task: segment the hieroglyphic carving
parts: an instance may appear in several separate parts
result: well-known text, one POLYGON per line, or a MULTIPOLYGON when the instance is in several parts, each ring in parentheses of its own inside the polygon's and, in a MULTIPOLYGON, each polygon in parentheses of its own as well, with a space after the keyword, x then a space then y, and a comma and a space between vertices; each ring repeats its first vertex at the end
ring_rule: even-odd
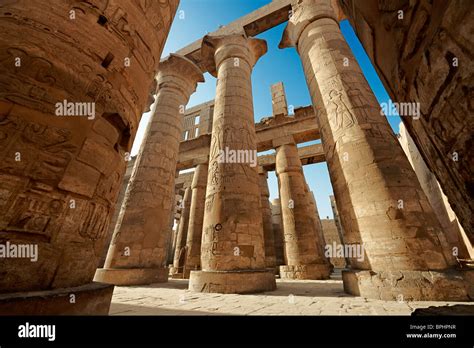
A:
POLYGON ((83 238, 89 239, 93 241, 98 240, 103 238, 107 230, 109 217, 109 208, 99 203, 95 202, 88 202, 85 207, 81 213, 81 221, 79 233, 83 238))
POLYGON ((53 183, 59 181, 64 171, 74 154, 76 147, 71 141, 72 135, 69 130, 39 124, 32 122, 27 122, 17 117, 10 115, 2 120, 0 124, 0 134, 3 134, 0 139, 4 141, 4 151, 0 155, 0 170, 6 173, 26 175, 34 179, 41 180, 45 180, 53 183), (14 156, 17 152, 21 155, 20 160, 14 156))
MULTIPOLYGON (((44 290, 56 287, 78 286, 90 282, 96 267, 95 256, 104 240, 112 204, 116 198, 125 164, 123 151, 128 151, 135 134, 162 50, 177 4, 176 0, 164 1, 119 2, 106 0, 92 0, 73 2, 60 0, 52 7, 45 6, 45 1, 25 2, 18 6, 11 1, 2 2, 0 39, 0 236, 8 240, 18 238, 40 242, 40 261, 45 282, 38 283, 36 278, 26 279, 21 285, 21 290, 44 290), (55 117, 54 105, 61 100, 76 102, 95 102, 96 119, 55 117), (123 60, 126 54, 133 61, 125 70, 123 60), (76 17, 72 20, 67 16, 73 8, 76 17), (120 18, 113 18, 112 14, 120 8, 120 18)), ((19 289, 14 283, 19 271, 28 274, 37 271, 33 265, 14 267, 14 263, 9 263, 2 268, 3 279, 1 292, 19 289)))

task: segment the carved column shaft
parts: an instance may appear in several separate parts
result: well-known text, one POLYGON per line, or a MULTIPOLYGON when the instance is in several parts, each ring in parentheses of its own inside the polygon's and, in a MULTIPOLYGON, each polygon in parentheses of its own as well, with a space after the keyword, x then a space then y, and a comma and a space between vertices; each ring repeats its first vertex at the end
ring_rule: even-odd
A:
POLYGON ((192 198, 190 208, 189 224, 186 243, 187 253, 184 278, 189 278, 189 272, 192 270, 199 270, 201 266, 201 244, 203 223, 206 192, 206 188, 208 172, 208 164, 198 164, 195 170, 192 183, 192 198))
POLYGON ((174 185, 177 159, 183 124, 182 114, 190 96, 195 90, 198 82, 203 82, 202 74, 197 66, 186 58, 176 55, 172 55, 162 62, 158 76, 158 89, 155 109, 133 171, 119 218, 108 254, 104 268, 97 271, 95 279, 115 284, 144 284, 154 282, 167 281, 168 272, 166 265, 168 237, 171 232, 169 218, 173 208, 174 185))
MULTIPOLYGON (((304 176, 306 190, 309 197, 310 202, 311 206, 311 210, 313 211, 313 219, 315 227, 317 234, 317 246, 321 253, 324 254, 327 243, 324 234, 322 223, 320 218, 316 200, 313 193, 310 189, 304 176)), ((334 268, 330 262, 329 258, 325 257, 329 264, 331 270, 334 268)))
POLYGON ((261 203, 260 207, 262 215, 262 220, 264 233, 265 253, 265 266, 268 268, 275 268, 276 262, 274 236, 272 217, 269 198, 270 197, 267 179, 268 175, 266 171, 263 168, 259 167, 259 183, 260 187, 261 203))
POLYGON ((171 232, 169 240, 169 244, 167 260, 166 262, 169 266, 169 264, 173 264, 175 247, 176 245, 176 237, 177 231, 174 230, 175 222, 177 223, 177 226, 179 226, 179 219, 177 219, 178 206, 182 198, 178 193, 178 190, 175 190, 175 194, 172 201, 173 207, 172 213, 170 217, 170 226, 171 232))
POLYGON ((247 156, 256 157, 256 139, 253 110, 251 75, 252 68, 260 56, 266 52, 266 43, 262 40, 250 39, 238 34, 228 36, 204 38, 201 50, 203 56, 209 65, 208 71, 218 77, 217 83, 206 195, 206 204, 203 227, 201 262, 202 271, 191 271, 190 280, 190 289, 203 292, 239 293, 272 290, 275 286, 274 275, 265 270, 264 238, 260 210, 260 198, 256 160, 253 167, 251 162, 231 160, 227 155, 231 151, 243 151, 247 156))
POLYGON ((351 293, 377 298, 394 299, 403 294, 408 299, 466 299, 470 290, 460 276, 455 282, 460 291, 453 293, 446 279, 449 275, 443 271, 448 268, 439 239, 440 226, 424 193, 386 118, 381 115, 380 107, 340 31, 337 19, 338 8, 333 8, 337 3, 330 0, 302 0, 293 6, 293 14, 285 31, 280 47, 296 46, 302 61, 307 82, 314 105, 318 112, 321 135, 333 187, 344 231, 345 242, 359 249, 350 260, 353 271, 343 273, 345 290, 351 293), (429 283, 421 281, 428 270, 432 272, 432 279, 429 283), (396 278, 396 284, 389 281, 396 278))
POLYGON ((284 248, 283 231, 281 213, 281 208, 280 199, 273 199, 272 202, 272 222, 274 234, 274 239, 276 262, 276 266, 279 266, 285 264, 284 252, 284 248))
POLYGON ((155 74, 158 68, 159 58, 179 1, 172 0, 156 3, 123 2, 118 3, 96 2, 95 7, 85 2, 55 1, 54 6, 47 0, 29 1, 1 1, 0 69, 0 242, 9 249, 22 245, 37 250, 32 260, 8 256, 1 259, 0 293, 30 292, 26 302, 24 294, 12 295, 6 300, 11 307, 9 311, 0 297, 0 313, 17 314, 43 314, 57 313, 62 304, 57 302, 75 286, 76 296, 89 298, 94 310, 88 313, 79 305, 63 306, 63 314, 107 314, 113 287, 92 282, 107 236, 108 227, 125 169, 126 152, 130 150, 142 113, 147 108, 155 74), (101 17, 109 19, 106 26, 97 22, 101 17), (124 67, 126 56, 133 63, 124 67), (123 38, 141 38, 140 43, 123 38), (33 295, 32 291, 42 291, 41 296, 33 295), (123 21, 128 21, 129 27, 124 30, 123 21))
POLYGON ((178 227, 176 239, 173 262, 174 273, 181 273, 183 269, 186 255, 186 250, 185 250, 189 224, 190 220, 190 211, 192 196, 192 188, 186 186, 184 196, 182 202, 182 210, 180 219, 180 223, 178 227))
POLYGON ((302 279, 325 279, 329 277, 330 269, 322 248, 322 240, 315 225, 314 208, 311 203, 311 199, 307 190, 301 163, 296 145, 292 143, 287 143, 277 147, 276 152, 276 171, 280 184, 281 203, 285 249, 285 265, 280 267, 280 274, 281 278, 302 279))

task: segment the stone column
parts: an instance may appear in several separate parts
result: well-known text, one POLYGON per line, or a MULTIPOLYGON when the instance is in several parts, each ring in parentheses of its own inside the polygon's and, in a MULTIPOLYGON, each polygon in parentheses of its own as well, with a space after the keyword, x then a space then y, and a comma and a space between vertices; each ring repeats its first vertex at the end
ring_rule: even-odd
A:
POLYGON ((182 209, 179 226, 177 230, 176 241, 174 252, 173 265, 173 273, 177 276, 182 276, 186 255, 186 242, 188 230, 190 213, 190 209, 192 196, 192 187, 186 187, 184 193, 182 204, 182 209))
MULTIPOLYGON (((274 239, 276 262, 276 266, 283 265, 285 261, 284 254, 284 246, 283 233, 281 213, 281 208, 280 199, 274 199, 271 206, 272 212, 272 222, 274 234, 274 239)), ((279 266, 278 269, 279 272, 279 266)))
POLYGON ((186 242, 186 250, 187 254, 184 272, 184 278, 189 278, 189 274, 191 270, 199 270, 201 267, 201 244, 205 202, 208 171, 208 163, 203 163, 196 166, 191 187, 192 189, 192 198, 190 208, 189 224, 186 242))
POLYGON ((330 266, 324 255, 322 248, 322 241, 315 226, 314 211, 309 194, 307 190, 301 163, 296 145, 291 137, 287 137, 274 140, 274 146, 276 150, 276 172, 279 178, 281 206, 285 247, 285 265, 280 266, 280 277, 292 279, 329 279, 330 266))
POLYGON ((422 188, 426 195, 441 225, 446 236, 446 240, 444 253, 448 261, 452 260, 453 263, 457 263, 457 259, 474 259, 474 249, 459 222, 440 186, 435 176, 428 168, 413 140, 406 129, 404 124, 400 121, 399 128, 399 141, 419 180, 422 188))
POLYGON ((171 218, 170 226, 171 232, 169 240, 169 244, 167 260, 166 263, 172 267, 174 257, 174 253, 176 244, 176 236, 177 232, 174 228, 175 224, 176 221, 178 227, 179 219, 177 219, 178 213, 178 205, 182 198, 177 192, 179 191, 175 189, 175 195, 173 198, 173 210, 171 218))
POLYGON ((177 159, 183 124, 182 114, 190 96, 195 90, 198 82, 203 82, 203 75, 199 68, 189 60, 178 55, 171 55, 161 63, 157 79, 158 89, 155 109, 133 171, 108 254, 104 268, 97 270, 95 279, 103 282, 122 285, 143 284, 167 281, 168 271, 166 263, 168 234, 172 232, 169 227, 169 217, 173 209, 172 200, 175 190, 174 184, 177 159))
POLYGON ((269 197, 270 195, 267 181, 268 175, 266 170, 259 166, 258 171, 259 175, 259 179, 261 203, 260 208, 262 215, 262 219, 264 235, 265 251, 265 266, 270 269, 275 270, 276 266, 275 245, 274 240, 274 236, 271 211, 269 197))
POLYGON ((10 253, 0 260, 0 315, 107 314, 114 286, 92 282, 105 243, 109 224, 126 166, 126 153, 130 150, 142 113, 149 107, 154 75, 158 68, 160 55, 178 4, 177 0, 144 3, 134 2, 94 2, 94 6, 88 3, 59 0, 54 2, 18 0, 1 2, 0 69, 0 244, 11 252, 20 247, 32 257, 15 257, 10 253), (69 302, 70 295, 75 295, 76 303, 69 302), (126 57, 131 64, 124 65, 126 57))
MULTIPOLYGON (((334 220, 339 238, 342 245, 345 245, 344 234, 339 215, 334 195, 329 195, 331 207, 333 212, 334 220)), ((349 267, 350 265, 350 260, 348 256, 349 255, 344 254, 345 266, 345 267, 349 267)))
POLYGON ((418 181, 386 118, 381 115, 380 107, 341 33, 338 23, 336 2, 329 0, 303 0, 293 6, 293 14, 285 30, 280 47, 296 46, 301 58, 309 90, 319 118, 320 131, 335 195, 345 233, 345 242, 359 247, 358 257, 364 249, 367 257, 361 259, 351 258, 352 271, 343 272, 345 292, 372 298, 391 299, 402 298, 410 300, 466 300, 471 290, 459 274, 456 278, 453 272, 449 272, 438 237, 440 226, 418 181))
POLYGON ((99 263, 98 268, 102 268, 104 266, 108 251, 110 243, 112 239, 115 228, 116 223, 121 209, 122 204, 124 200, 126 190, 133 168, 135 162, 135 158, 130 157, 127 163, 126 170, 123 177, 120 190, 118 196, 116 203, 115 202, 114 212, 111 216, 110 222, 107 233, 107 237, 105 241, 103 249, 101 252, 101 259, 99 263))
MULTIPOLYGON (((315 227, 318 237, 318 241, 321 241, 317 245, 323 255, 325 255, 325 246, 328 244, 324 235, 322 223, 320 218, 316 200, 313 193, 310 189, 306 181, 305 181, 307 193, 309 197, 311 206, 311 210, 313 211, 313 219, 315 227)), ((325 257, 328 262, 331 273, 333 270, 333 266, 329 258, 325 256, 325 257)), ((303 173, 304 175, 304 170, 303 173)))
MULTIPOLYGON (((309 197, 312 211, 314 212, 313 214, 313 218, 316 230, 317 230, 320 237, 322 241, 322 245, 323 247, 326 243, 326 242, 324 238, 324 234, 322 232, 322 225, 317 206, 317 203, 313 193, 310 189, 305 179, 305 181, 307 193, 309 197)), ((304 175, 304 170, 303 172, 303 177, 304 175)))
MULTIPOLYGON (((340 239, 342 243, 345 243, 344 238, 344 233, 337 207, 335 199, 336 198, 332 195, 329 196, 332 210, 333 211, 334 221, 336 225, 340 239)), ((349 262, 347 259, 347 264, 349 264, 349 262)))
POLYGON ((273 290, 276 286, 273 273, 265 269, 264 235, 262 225, 262 217, 259 210, 260 196, 256 163, 256 138, 253 109, 251 78, 251 71, 257 61, 266 51, 266 44, 264 40, 247 38, 242 33, 226 36, 204 36, 201 49, 202 57, 210 73, 218 78, 217 83, 206 196, 206 203, 203 227, 201 262, 202 271, 191 271, 189 288, 194 291, 229 293, 246 293, 273 290), (236 150, 247 155, 247 160, 236 160, 236 150))

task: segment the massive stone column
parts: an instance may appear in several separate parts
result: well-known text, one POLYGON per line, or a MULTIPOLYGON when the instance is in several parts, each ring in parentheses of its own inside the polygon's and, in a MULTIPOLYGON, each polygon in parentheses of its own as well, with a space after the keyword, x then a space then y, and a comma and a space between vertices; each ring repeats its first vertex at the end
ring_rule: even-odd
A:
POLYGON ((326 243, 323 232, 322 231, 322 225, 318 209, 316 200, 313 193, 310 189, 308 185, 304 176, 304 170, 303 172, 303 177, 305 180, 305 185, 307 193, 309 197, 311 208, 311 209, 314 213, 313 214, 313 218, 316 230, 322 241, 322 245, 323 247, 326 243))
POLYGON ((328 279, 330 274, 330 266, 324 255, 321 237, 316 228, 314 213, 314 208, 311 204, 311 199, 307 190, 301 163, 296 145, 291 136, 274 140, 274 146, 276 150, 276 172, 278 176, 280 187, 280 195, 285 247, 285 265, 280 266, 280 277, 292 279, 328 279))
POLYGON ((280 199, 274 199, 271 204, 272 214, 272 222, 274 234, 274 241, 276 261, 276 266, 283 265, 285 261, 284 254, 284 246, 283 233, 281 213, 281 208, 280 199))
POLYGON ((189 278, 189 274, 191 270, 199 270, 201 267, 201 244, 205 202, 208 171, 208 163, 203 163, 197 165, 195 170, 191 187, 192 189, 192 196, 190 208, 189 224, 186 242, 186 260, 184 272, 184 278, 189 278))
MULTIPOLYGON (((328 261, 331 273, 334 267, 332 263, 331 263, 329 258, 325 254, 325 247, 327 243, 323 230, 323 226, 320 218, 316 200, 313 193, 310 189, 305 179, 305 185, 310 202, 311 208, 313 212, 313 221, 318 237, 318 242, 317 246, 320 250, 321 253, 325 255, 326 260, 328 261)), ((304 176, 304 170, 303 173, 304 176)))
POLYGON ((440 186, 434 174, 430 171, 417 148, 413 140, 407 131, 403 123, 399 124, 399 141, 419 180, 422 188, 426 195, 441 225, 446 236, 446 242, 445 255, 448 260, 453 259, 474 259, 474 249, 459 222, 440 186))
POLYGON ((182 202, 182 211, 179 225, 177 231, 173 262, 173 273, 182 275, 183 270, 185 262, 186 254, 186 242, 187 236, 190 217, 190 210, 192 195, 192 187, 186 187, 184 192, 184 196, 182 202))
POLYGON ((218 78, 217 83, 206 195, 206 199, 201 252, 201 271, 191 271, 189 289, 202 292, 245 293, 273 290, 276 286, 274 274, 265 268, 264 238, 260 208, 260 197, 256 158, 256 138, 253 109, 251 78, 252 67, 266 51, 266 44, 264 40, 247 38, 244 34, 235 34, 227 36, 204 36, 201 49, 202 57, 210 73, 218 78), (239 160, 235 157, 239 150, 239 160))
POLYGON ((87 2, 17 0, 0 3, 0 239, 3 254, 0 269, 0 314, 108 314, 113 287, 92 282, 105 240, 110 219, 126 165, 126 154, 130 149, 142 114, 150 104, 150 93, 164 43, 178 4, 177 0, 156 2, 87 2), (23 257, 12 257, 18 247, 29 252, 23 257))
POLYGON ((160 63, 160 70, 157 77, 158 87, 154 113, 151 119, 127 189, 125 200, 116 227, 104 268, 97 270, 95 280, 121 285, 142 284, 167 281, 168 271, 166 264, 168 235, 171 231, 169 225, 169 218, 173 208, 172 201, 175 190, 175 173, 183 122, 182 114, 190 96, 195 90, 198 82, 203 82, 203 75, 199 68, 189 60, 177 55, 172 55, 160 63))
MULTIPOLYGON (((440 226, 412 169, 385 117, 381 116, 380 107, 340 31, 336 14, 338 9, 331 7, 338 2, 327 0, 303 0, 293 6, 293 13, 284 34, 280 47, 296 46, 302 61, 307 82, 314 105, 319 113, 319 125, 331 179, 345 234, 345 242, 349 244, 362 244, 367 256, 363 260, 351 259, 352 270, 343 273, 344 287, 347 292, 368 297, 386 299, 401 298, 415 300, 467 300, 474 289, 468 286, 469 281, 463 281, 462 275, 449 270, 439 240, 440 226)), ((463 277, 473 277, 466 272, 463 277)))
POLYGON ((265 264, 267 268, 275 269, 276 265, 276 261, 275 248, 273 227, 271 211, 269 197, 270 196, 267 179, 268 177, 267 171, 260 167, 259 168, 259 183, 260 187, 261 203, 260 207, 262 215, 262 220, 264 233, 265 253, 265 264))

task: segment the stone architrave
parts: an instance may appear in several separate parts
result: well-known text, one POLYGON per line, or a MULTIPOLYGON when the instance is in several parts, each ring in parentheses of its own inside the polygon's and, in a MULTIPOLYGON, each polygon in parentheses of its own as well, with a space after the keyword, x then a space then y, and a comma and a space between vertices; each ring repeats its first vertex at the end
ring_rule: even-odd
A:
POLYGON ((439 238, 440 226, 411 166, 384 116, 378 103, 339 28, 337 2, 329 0, 303 0, 293 5, 292 15, 284 32, 280 47, 296 46, 300 56, 311 97, 319 115, 319 126, 330 175, 344 231, 345 242, 355 246, 357 257, 350 258, 351 270, 343 273, 344 287, 346 292, 371 298, 417 300, 465 300, 473 297, 473 271, 459 273, 450 269, 444 256, 439 238), (365 258, 358 254, 365 251, 365 258))
POLYGON ((127 154, 130 150, 142 113, 148 108, 161 53, 178 4, 177 0, 154 2, 81 2, 34 0, 1 1, 0 70, 0 243, 4 246, 27 246, 32 258, 11 257, 1 258, 0 295, 0 315, 107 314, 114 286, 92 282, 106 241, 109 224, 125 170, 127 154), (73 305, 69 300, 69 294, 75 294, 78 300, 73 305), (131 64, 124 68, 124 57, 129 57, 131 64), (75 14, 74 21, 70 17, 72 8, 75 14), (101 18, 109 19, 106 24, 101 18))
POLYGON ((182 202, 182 211, 180 219, 180 223, 177 230, 176 242, 175 246, 173 262, 173 273, 182 277, 183 270, 185 262, 186 254, 186 242, 190 217, 190 209, 192 197, 192 187, 186 187, 184 192, 184 196, 182 202))
POLYGON ((252 163, 251 158, 256 156, 256 138, 253 109, 251 78, 252 67, 266 51, 266 44, 264 40, 248 38, 243 33, 224 36, 205 36, 202 43, 201 53, 209 72, 218 79, 217 83, 207 185, 201 252, 201 271, 191 271, 189 286, 191 290, 200 292, 247 293, 272 290, 276 288, 275 278, 272 272, 265 268, 264 236, 260 209, 260 195, 256 162, 252 163), (229 156, 229 151, 239 151, 247 156, 245 160, 229 156))
POLYGON ((259 167, 259 180, 261 199, 261 205, 260 207, 262 215, 262 220, 264 233, 265 253, 265 263, 266 267, 275 271, 276 265, 275 245, 274 240, 274 235, 271 211, 269 197, 270 196, 267 179, 268 175, 267 171, 260 166, 259 167))
POLYGON ((175 178, 177 158, 183 125, 183 114, 190 95, 195 91, 198 82, 204 82, 202 73, 196 65, 186 58, 173 54, 161 62, 157 79, 158 87, 154 113, 151 119, 133 171, 105 264, 103 269, 97 269, 95 280, 119 285, 146 284, 157 282, 167 282, 168 270, 166 265, 168 236, 171 231, 169 224, 169 218, 173 209, 172 198, 175 193, 175 178))
POLYGON ((331 271, 330 266, 324 255, 323 242, 320 231, 316 228, 314 207, 311 202, 310 192, 307 190, 301 163, 296 145, 291 136, 274 140, 274 145, 276 149, 276 172, 278 176, 280 187, 280 195, 285 247, 285 265, 280 266, 280 277, 292 279, 328 279, 331 271))
POLYGON ((208 173, 208 163, 203 163, 196 166, 191 187, 192 189, 192 196, 190 208, 189 224, 186 242, 186 260, 184 272, 184 278, 189 278, 189 274, 191 270, 199 270, 201 267, 201 247, 202 231, 204 215, 204 210, 206 194, 206 188, 208 173))

